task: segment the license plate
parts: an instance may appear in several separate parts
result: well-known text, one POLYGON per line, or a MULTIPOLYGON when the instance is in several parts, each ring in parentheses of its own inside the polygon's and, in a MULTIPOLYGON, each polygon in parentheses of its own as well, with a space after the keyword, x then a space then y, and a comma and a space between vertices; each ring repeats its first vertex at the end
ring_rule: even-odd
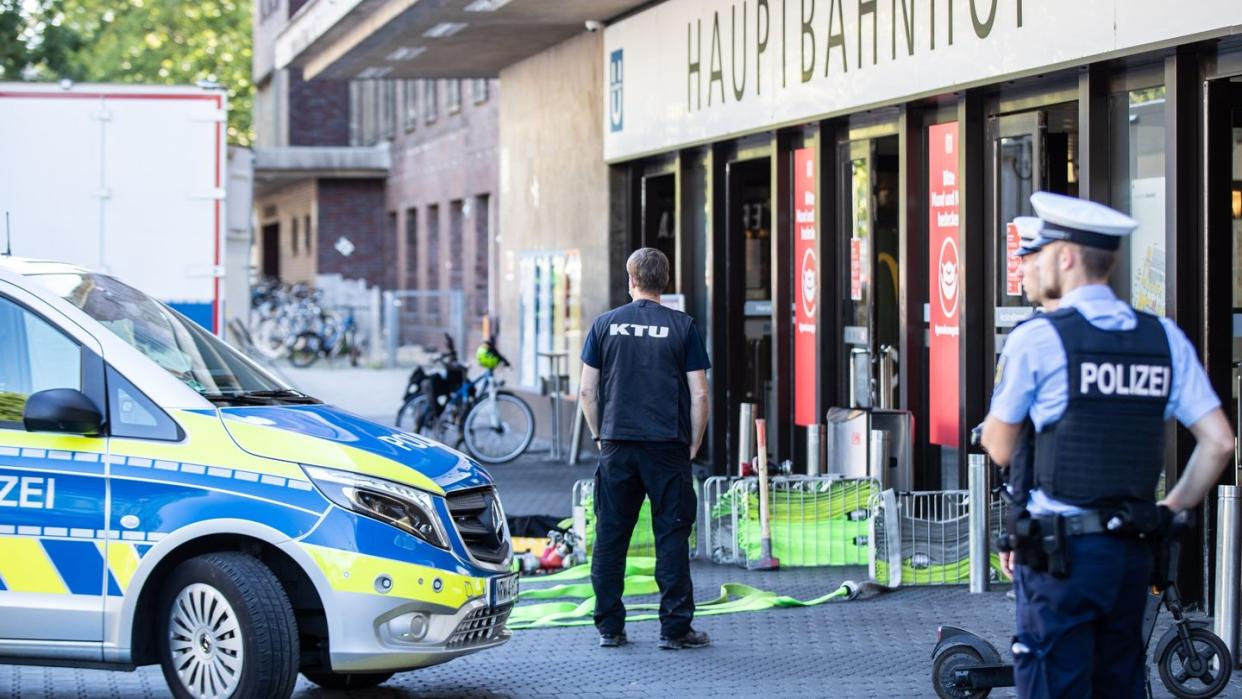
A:
POLYGON ((489 579, 490 589, 489 599, 491 607, 498 607, 511 604, 517 600, 519 589, 519 577, 516 573, 489 579))

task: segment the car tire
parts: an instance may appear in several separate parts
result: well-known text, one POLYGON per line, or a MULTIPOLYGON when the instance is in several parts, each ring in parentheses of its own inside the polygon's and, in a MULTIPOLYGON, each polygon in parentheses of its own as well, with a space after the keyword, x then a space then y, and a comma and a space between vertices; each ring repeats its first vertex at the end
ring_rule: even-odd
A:
POLYGON ((180 564, 165 583, 157 612, 157 644, 162 671, 173 695, 181 699, 208 697, 290 697, 295 686, 300 662, 297 625, 287 594, 271 570, 254 557, 236 552, 218 552, 195 557, 180 564))
POLYGON ((325 689, 334 690, 351 690, 375 688, 388 680, 396 673, 338 673, 327 671, 307 671, 302 674, 311 682, 325 689))

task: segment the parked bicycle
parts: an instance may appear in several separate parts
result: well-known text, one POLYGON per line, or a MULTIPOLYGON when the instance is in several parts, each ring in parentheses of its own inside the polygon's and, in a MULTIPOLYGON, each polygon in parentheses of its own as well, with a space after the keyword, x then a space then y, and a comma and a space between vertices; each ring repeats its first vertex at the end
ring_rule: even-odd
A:
POLYGON ((476 359, 484 372, 473 379, 468 379, 466 366, 459 361, 451 337, 446 335, 447 351, 437 356, 431 367, 419 367, 411 373, 403 403, 397 415, 396 424, 400 429, 422 435, 455 448, 464 445, 467 452, 480 462, 494 465, 512 461, 528 448, 534 437, 535 425, 533 411, 523 399, 502 387, 504 382, 494 376, 496 368, 512 366, 496 349, 491 340, 485 341, 476 352, 476 359))
POLYGON ((247 337, 254 350, 272 360, 288 357, 293 365, 299 367, 309 366, 322 357, 348 356, 352 365, 356 367, 364 347, 352 309, 347 309, 343 314, 324 308, 322 291, 300 282, 290 285, 269 279, 253 288, 247 337))
POLYGON ((361 353, 357 327, 352 309, 348 309, 342 318, 334 314, 325 313, 321 314, 320 329, 303 331, 294 340, 289 349, 289 357, 292 365, 301 368, 310 366, 321 357, 328 359, 340 356, 348 356, 351 366, 358 366, 361 353))

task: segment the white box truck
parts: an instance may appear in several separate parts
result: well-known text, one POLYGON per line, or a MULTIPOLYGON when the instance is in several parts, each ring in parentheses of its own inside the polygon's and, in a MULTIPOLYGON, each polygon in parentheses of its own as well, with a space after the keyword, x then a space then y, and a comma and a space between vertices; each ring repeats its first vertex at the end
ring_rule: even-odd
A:
MULTIPOLYGON (((13 256, 70 262, 120 277, 215 333, 223 334, 222 278, 224 274, 225 183, 228 177, 226 133, 227 97, 223 89, 188 86, 175 87, 90 84, 63 83, 0 83, 0 216, 8 214, 13 256)), ((0 254, 4 249, 6 231, 0 229, 0 254)))

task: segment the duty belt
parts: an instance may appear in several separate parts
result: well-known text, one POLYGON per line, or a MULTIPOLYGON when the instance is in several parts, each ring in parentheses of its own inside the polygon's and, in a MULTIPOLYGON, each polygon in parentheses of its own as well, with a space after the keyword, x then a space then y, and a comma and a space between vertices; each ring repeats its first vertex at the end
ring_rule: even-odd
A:
POLYGON ((1062 515, 1037 515, 1033 517, 1039 522, 1042 531, 1050 532, 1054 531, 1054 527, 1058 518, 1063 521, 1065 535, 1074 536, 1111 532, 1109 528, 1101 522, 1102 517, 1100 511, 1090 510, 1072 514, 1062 515))

